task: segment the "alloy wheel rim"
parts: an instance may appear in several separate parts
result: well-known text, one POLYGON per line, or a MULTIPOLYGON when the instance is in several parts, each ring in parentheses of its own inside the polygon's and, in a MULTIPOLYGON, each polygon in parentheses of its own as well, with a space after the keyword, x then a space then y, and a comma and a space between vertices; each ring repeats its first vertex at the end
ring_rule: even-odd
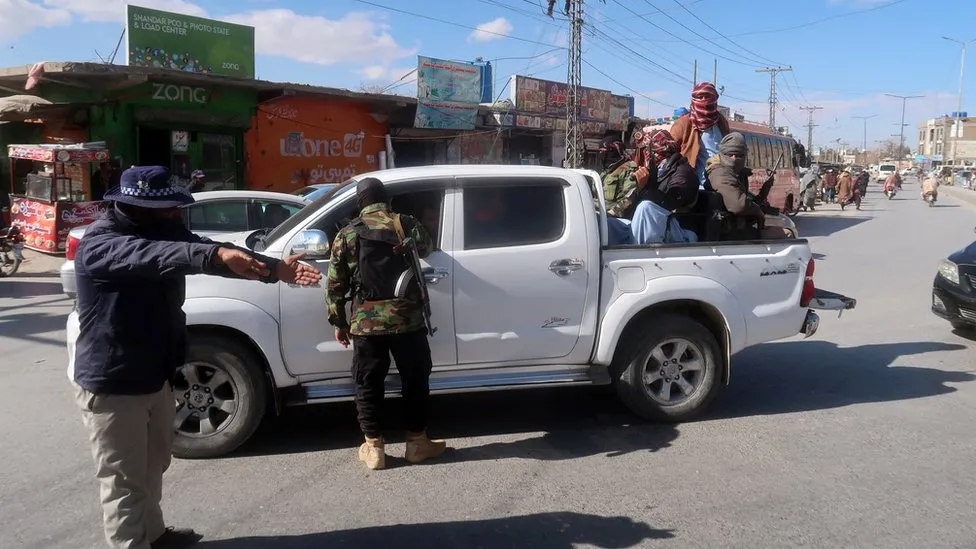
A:
POLYGON ((643 387, 652 400, 666 406, 678 405, 695 395, 700 388, 705 377, 707 367, 702 350, 696 343, 684 338, 669 338, 655 346, 646 360, 643 375, 643 387))
POLYGON ((203 438, 212 436, 226 428, 236 416, 239 410, 238 399, 239 392, 237 385, 233 379, 224 369, 207 362, 188 362, 179 369, 172 387, 176 398, 176 414, 174 420, 174 427, 181 435, 193 438, 203 438))

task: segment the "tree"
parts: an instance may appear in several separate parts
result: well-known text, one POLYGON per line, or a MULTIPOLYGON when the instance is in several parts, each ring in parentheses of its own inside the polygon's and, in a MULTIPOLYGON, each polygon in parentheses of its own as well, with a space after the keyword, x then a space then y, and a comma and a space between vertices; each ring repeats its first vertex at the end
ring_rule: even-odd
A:
POLYGON ((909 147, 900 147, 898 140, 893 138, 885 141, 880 146, 879 151, 883 159, 897 159, 895 160, 903 159, 905 156, 910 155, 911 151, 909 147))
POLYGON ((384 94, 386 90, 386 86, 375 84, 370 84, 363 82, 359 86, 359 91, 364 93, 377 94, 384 94))

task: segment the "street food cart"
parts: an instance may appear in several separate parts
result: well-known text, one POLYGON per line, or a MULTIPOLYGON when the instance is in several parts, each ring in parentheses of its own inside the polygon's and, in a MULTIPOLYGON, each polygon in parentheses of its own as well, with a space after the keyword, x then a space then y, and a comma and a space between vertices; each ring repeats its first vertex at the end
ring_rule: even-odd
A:
POLYGON ((90 163, 109 162, 109 151, 103 142, 63 145, 8 145, 11 178, 10 207, 10 224, 19 226, 24 238, 25 247, 42 252, 56 254, 65 253, 68 232, 75 227, 90 224, 106 209, 107 201, 90 201, 90 163))

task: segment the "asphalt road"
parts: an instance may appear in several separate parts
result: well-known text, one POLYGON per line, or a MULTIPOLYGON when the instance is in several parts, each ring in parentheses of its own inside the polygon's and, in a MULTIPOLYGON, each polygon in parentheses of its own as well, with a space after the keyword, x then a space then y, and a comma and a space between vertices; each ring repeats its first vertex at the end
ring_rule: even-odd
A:
MULTIPOLYGON (((436 397, 432 434, 448 437, 455 448, 439 463, 368 472, 354 459, 358 438, 351 404, 293 410, 230 458, 206 461, 176 460, 166 478, 165 509, 172 524, 194 527, 207 536, 200 548, 488 548, 655 547, 694 548, 740 547, 907 548, 976 547, 976 436, 976 389, 972 343, 929 312, 931 282, 938 259, 975 239, 976 207, 945 196, 935 209, 921 203, 913 181, 891 202, 873 184, 863 210, 842 212, 834 205, 798 217, 797 224, 818 255, 817 285, 858 298, 858 309, 841 317, 825 316, 815 337, 762 345, 735 356, 731 385, 718 396, 705 420, 678 426, 649 425, 634 420, 605 389, 542 390, 436 397)), ((65 376, 64 319, 70 306, 53 277, 0 280, 0 519, 0 548, 101 548, 100 511, 86 437, 65 376)), ((388 453, 402 456, 402 445, 393 445, 388 453)))

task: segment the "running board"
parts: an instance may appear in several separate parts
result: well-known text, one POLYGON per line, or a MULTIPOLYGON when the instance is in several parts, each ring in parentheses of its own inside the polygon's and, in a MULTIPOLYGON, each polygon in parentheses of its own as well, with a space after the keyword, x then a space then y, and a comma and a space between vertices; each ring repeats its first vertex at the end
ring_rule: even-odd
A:
MULTIPOLYGON (((604 367, 594 366, 587 369, 535 372, 496 372, 459 375, 455 372, 434 373, 430 380, 431 393, 472 392, 482 390, 528 388, 576 384, 600 385, 610 383, 604 367)), ((310 403, 349 400, 353 398, 355 393, 354 383, 347 379, 323 383, 306 385, 305 390, 305 403, 310 403)), ((386 393, 391 396, 399 395, 401 387, 400 377, 392 373, 386 381, 386 393)))

